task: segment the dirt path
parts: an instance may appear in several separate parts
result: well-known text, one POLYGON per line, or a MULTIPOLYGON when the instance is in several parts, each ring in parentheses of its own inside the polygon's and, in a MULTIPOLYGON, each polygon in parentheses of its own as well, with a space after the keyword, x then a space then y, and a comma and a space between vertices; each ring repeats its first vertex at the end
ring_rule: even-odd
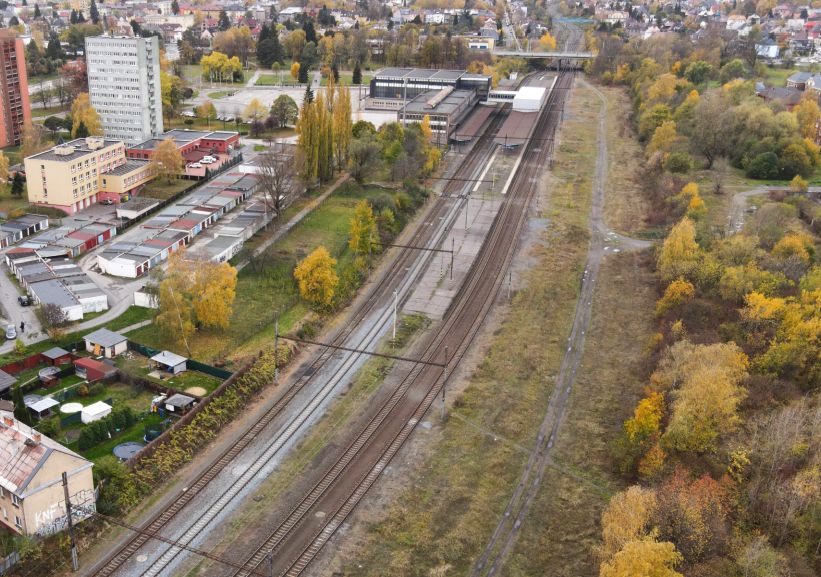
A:
POLYGON ((604 187, 607 169, 606 116, 606 99, 597 89, 582 81, 584 85, 592 90, 600 100, 598 146, 589 220, 591 238, 579 297, 567 346, 535 445, 530 451, 528 460, 505 510, 484 551, 471 570, 470 576, 493 575, 500 573, 507 557, 514 548, 521 528, 537 495, 546 469, 552 462, 552 454, 557 435, 562 424, 570 396, 582 358, 586 333, 589 327, 592 314, 592 302, 601 264, 606 254, 626 249, 638 250, 650 247, 652 243, 618 235, 607 228, 604 222, 604 187))

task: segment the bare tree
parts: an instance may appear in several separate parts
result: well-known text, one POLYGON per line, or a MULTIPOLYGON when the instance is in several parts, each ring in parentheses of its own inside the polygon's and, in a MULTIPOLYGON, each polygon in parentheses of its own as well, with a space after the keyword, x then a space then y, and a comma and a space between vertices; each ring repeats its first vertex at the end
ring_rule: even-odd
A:
POLYGON ((258 176, 266 208, 272 211, 275 217, 279 216, 282 210, 287 207, 302 190, 302 185, 297 177, 298 173, 297 162, 294 152, 281 143, 275 143, 269 150, 260 154, 258 158, 259 171, 258 176))
POLYGON ((53 341, 62 337, 64 332, 63 328, 67 321, 66 315, 63 309, 59 306, 53 303, 46 303, 38 307, 37 314, 42 325, 46 332, 53 341))

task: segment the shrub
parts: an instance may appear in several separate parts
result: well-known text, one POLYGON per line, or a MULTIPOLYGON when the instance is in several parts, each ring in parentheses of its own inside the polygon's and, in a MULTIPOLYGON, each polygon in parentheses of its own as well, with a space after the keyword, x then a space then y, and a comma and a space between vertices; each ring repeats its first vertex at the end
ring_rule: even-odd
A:
POLYGON ((86 384, 82 384, 77 387, 77 395, 83 397, 87 397, 89 394, 89 386, 86 384))
POLYGON ((41 422, 38 428, 41 433, 46 436, 54 439, 60 434, 61 430, 61 425, 59 417, 52 417, 41 422))
POLYGON ((772 152, 765 152, 756 156, 748 165, 746 171, 747 176, 751 178, 765 180, 778 178, 779 173, 778 158, 776 154, 772 152))
POLYGON ((688 173, 693 167, 693 162, 691 157, 688 153, 682 152, 674 152, 670 154, 664 162, 664 169, 672 173, 688 173))

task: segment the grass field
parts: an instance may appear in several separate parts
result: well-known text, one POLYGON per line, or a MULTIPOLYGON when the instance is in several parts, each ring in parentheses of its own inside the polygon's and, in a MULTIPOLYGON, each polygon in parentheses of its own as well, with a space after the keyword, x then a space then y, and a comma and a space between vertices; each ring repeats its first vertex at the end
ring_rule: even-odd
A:
MULTIPOLYGON (((238 275, 235 304, 229 328, 218 331, 204 331, 195 335, 189 342, 193 358, 207 363, 226 359, 230 361, 247 357, 273 341, 275 317, 279 314, 280 331, 287 332, 309 312, 299 298, 291 273, 296 263, 319 245, 325 246, 340 262, 338 269, 343 269, 353 260, 347 249, 349 223, 356 203, 369 194, 366 190, 346 194, 339 192, 331 196, 253 264, 244 268, 238 275)), ((130 333, 131 338, 152 347, 165 348, 187 356, 180 344, 167 342, 163 339, 157 326, 150 325, 130 333)))
POLYGON ((207 93, 207 98, 214 100, 222 98, 233 95, 238 89, 232 90, 222 90, 214 91, 207 93))
POLYGON ((196 185, 195 181, 180 179, 174 179, 169 182, 164 179, 157 179, 147 184, 139 196, 162 200, 166 200, 184 190, 188 187, 192 187, 196 185))
POLYGON ((546 173, 537 216, 548 223, 535 242, 530 242, 529 265, 523 275, 524 287, 516 294, 508 313, 494 333, 488 350, 482 353, 483 362, 468 380, 466 389, 457 399, 440 438, 432 438, 427 458, 415 464, 408 486, 386 510, 382 519, 369 523, 359 549, 343 559, 345 575, 394 575, 465 574, 491 533, 527 457, 518 447, 532 445, 558 369, 573 316, 589 237, 587 222, 591 185, 590 159, 595 157, 595 123, 590 121, 597 109, 597 101, 591 91, 576 89, 570 99, 563 135, 554 166, 555 177, 546 173))

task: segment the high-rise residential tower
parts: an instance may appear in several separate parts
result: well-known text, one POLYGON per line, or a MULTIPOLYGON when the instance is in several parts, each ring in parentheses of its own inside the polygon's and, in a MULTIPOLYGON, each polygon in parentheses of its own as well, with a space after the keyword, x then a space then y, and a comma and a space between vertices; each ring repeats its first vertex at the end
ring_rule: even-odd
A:
POLYGON ((24 123, 31 121, 30 104, 23 42, 8 29, 1 29, 0 34, 0 91, 0 147, 17 145, 21 143, 24 123))
POLYGON ((163 133, 160 69, 159 61, 160 49, 157 37, 140 38, 99 36, 85 38, 89 93, 92 105, 99 114, 105 137, 132 143, 139 142, 163 133))

